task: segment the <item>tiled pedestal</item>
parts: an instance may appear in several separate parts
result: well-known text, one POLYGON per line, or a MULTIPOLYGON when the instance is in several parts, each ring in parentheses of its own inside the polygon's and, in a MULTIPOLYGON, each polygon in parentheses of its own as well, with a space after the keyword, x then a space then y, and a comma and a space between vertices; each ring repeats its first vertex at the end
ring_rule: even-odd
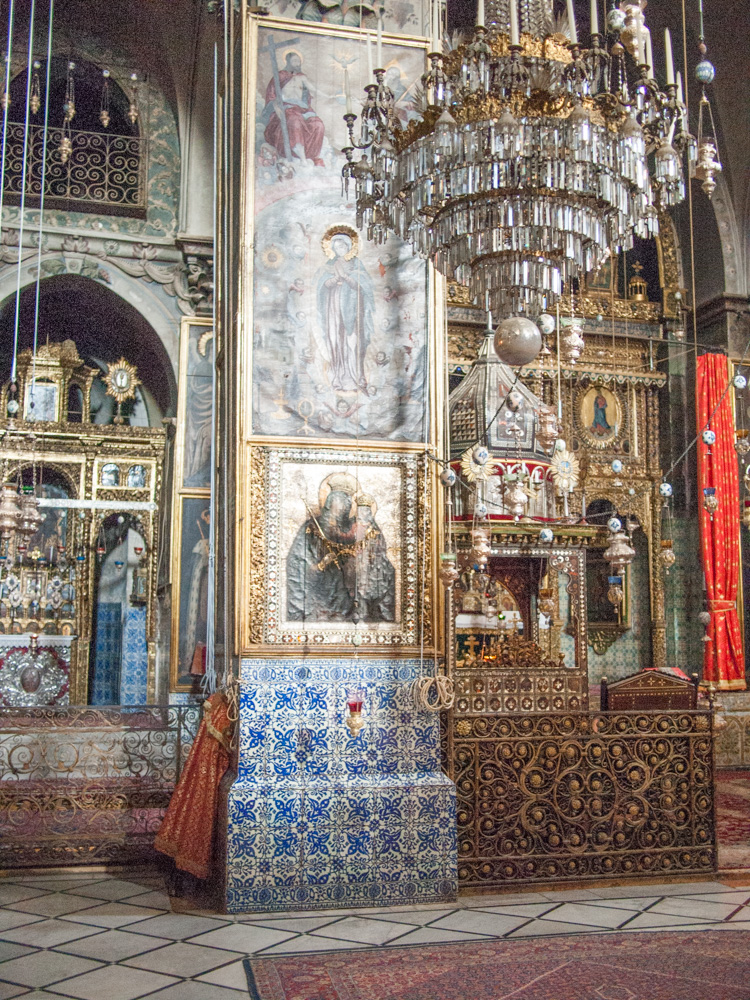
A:
POLYGON ((418 660, 253 659, 242 661, 239 777, 229 792, 227 852, 227 909, 231 912, 423 902, 456 898, 455 788, 440 769, 438 716, 414 710, 405 686, 419 674, 418 660), (366 686, 365 727, 355 740, 345 725, 345 695, 348 686, 366 686))

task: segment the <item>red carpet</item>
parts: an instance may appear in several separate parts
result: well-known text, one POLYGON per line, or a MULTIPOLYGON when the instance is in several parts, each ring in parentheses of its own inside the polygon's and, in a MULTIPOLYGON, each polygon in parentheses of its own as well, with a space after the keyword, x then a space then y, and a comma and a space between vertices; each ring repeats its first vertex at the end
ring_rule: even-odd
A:
POLYGON ((716 808, 719 869, 750 869, 750 770, 718 770, 716 774, 716 808))
POLYGON ((251 1000, 504 1000, 750 1000, 750 933, 745 931, 703 931, 699 932, 626 933, 467 943, 405 948, 380 948, 369 951, 340 952, 245 960, 251 1000))

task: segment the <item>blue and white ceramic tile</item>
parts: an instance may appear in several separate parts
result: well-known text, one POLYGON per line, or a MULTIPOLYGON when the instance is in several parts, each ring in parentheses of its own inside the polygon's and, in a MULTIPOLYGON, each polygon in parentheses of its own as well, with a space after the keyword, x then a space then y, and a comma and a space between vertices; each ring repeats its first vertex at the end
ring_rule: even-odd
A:
POLYGON ((122 659, 120 671, 120 703, 124 705, 141 705, 147 702, 148 651, 146 637, 146 606, 127 607, 122 639, 122 659))
POLYGON ((240 712, 239 777, 230 791, 227 863, 227 907, 232 912, 312 907, 391 904, 454 898, 456 889, 455 786, 440 771, 439 724, 434 714, 417 712, 410 704, 404 687, 419 674, 419 661, 306 659, 266 660, 243 660, 240 712), (345 725, 347 686, 365 687, 364 729, 355 740, 345 725))

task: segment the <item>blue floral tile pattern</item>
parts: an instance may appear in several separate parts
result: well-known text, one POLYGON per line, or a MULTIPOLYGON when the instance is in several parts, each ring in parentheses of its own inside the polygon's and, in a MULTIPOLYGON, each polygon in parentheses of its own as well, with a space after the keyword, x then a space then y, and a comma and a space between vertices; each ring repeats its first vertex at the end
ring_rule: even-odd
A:
POLYGON ((455 788, 440 768, 438 717, 413 709, 405 687, 420 673, 417 660, 302 659, 243 660, 240 708, 240 749, 238 778, 229 793, 227 856, 227 909, 232 912, 314 907, 388 904, 452 899, 456 892, 455 788), (365 727, 355 740, 345 725, 347 686, 366 687, 365 727))

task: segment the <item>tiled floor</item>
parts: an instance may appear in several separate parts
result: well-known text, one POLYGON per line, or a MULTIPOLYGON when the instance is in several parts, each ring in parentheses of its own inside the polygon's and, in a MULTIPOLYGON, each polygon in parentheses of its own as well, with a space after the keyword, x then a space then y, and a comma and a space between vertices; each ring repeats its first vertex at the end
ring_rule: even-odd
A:
POLYGON ((150 872, 109 875, 105 871, 69 872, 43 876, 9 872, 0 877, 0 1000, 22 996, 27 1000, 135 1000, 146 996, 167 1000, 237 1000, 248 995, 241 959, 250 954, 277 954, 475 940, 621 931, 728 929, 750 931, 750 874, 744 886, 736 880, 639 885, 462 897, 459 903, 400 908, 235 916, 171 912, 160 879, 150 872))

